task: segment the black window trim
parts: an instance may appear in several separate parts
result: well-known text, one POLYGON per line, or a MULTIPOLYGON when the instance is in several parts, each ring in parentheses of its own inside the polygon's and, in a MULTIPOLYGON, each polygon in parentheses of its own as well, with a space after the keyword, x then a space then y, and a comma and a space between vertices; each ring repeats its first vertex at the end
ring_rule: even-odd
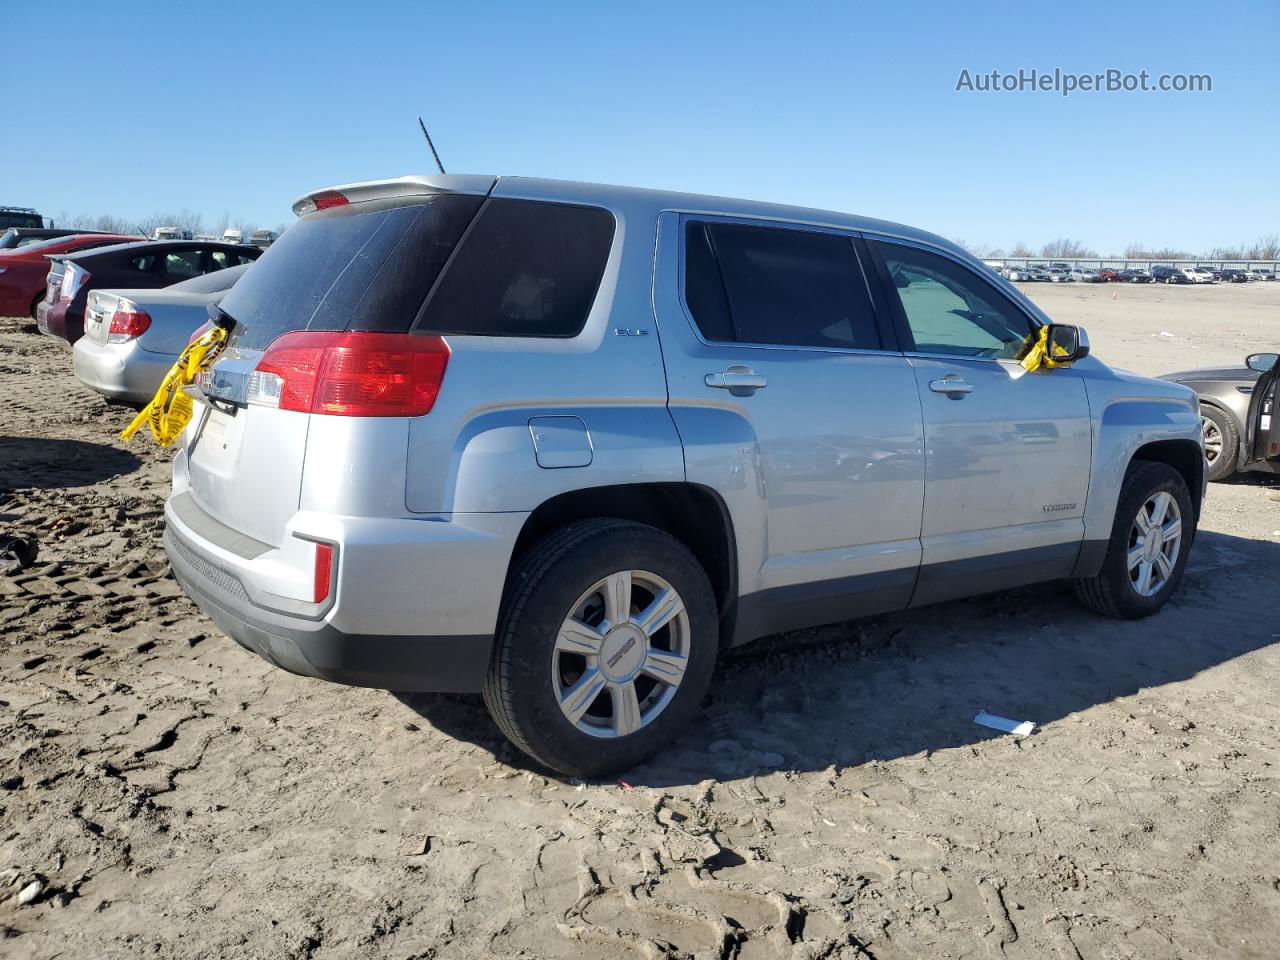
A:
POLYGON ((900 343, 912 347, 903 351, 904 356, 964 362, 1018 364, 1016 360, 993 357, 972 357, 949 353, 937 353, 915 350, 913 335, 884 260, 875 243, 884 243, 911 248, 942 257, 969 273, 1026 319, 1033 334, 1046 324, 1016 299, 976 271, 973 266, 943 247, 895 236, 863 231, 864 241, 877 241, 866 245, 883 296, 886 300, 900 343))
POLYGON ((757 217, 696 212, 679 212, 677 224, 678 260, 676 278, 678 299, 693 336, 703 345, 711 349, 740 348, 752 350, 829 353, 845 355, 869 355, 902 354, 897 333, 878 285, 868 273, 868 255, 861 231, 802 221, 788 221, 757 217), (851 253, 866 286, 881 344, 881 348, 862 348, 708 340, 697 325, 686 299, 687 227, 691 223, 720 223, 766 228, 787 229, 810 233, 825 233, 850 240, 851 253))

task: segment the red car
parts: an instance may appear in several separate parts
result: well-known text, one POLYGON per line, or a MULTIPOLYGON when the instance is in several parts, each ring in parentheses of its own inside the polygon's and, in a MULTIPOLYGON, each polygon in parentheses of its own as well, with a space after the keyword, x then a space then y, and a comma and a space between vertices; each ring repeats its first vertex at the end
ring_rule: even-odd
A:
POLYGON ((0 316, 29 316, 35 318, 36 308, 44 296, 51 263, 45 255, 70 253, 95 247, 139 240, 138 237, 108 234, 78 234, 58 237, 0 252, 0 316))
POLYGON ((1101 281, 1106 282, 1118 282, 1121 280, 1120 271, 1115 268, 1108 268, 1104 267, 1097 270, 1097 274, 1101 281))

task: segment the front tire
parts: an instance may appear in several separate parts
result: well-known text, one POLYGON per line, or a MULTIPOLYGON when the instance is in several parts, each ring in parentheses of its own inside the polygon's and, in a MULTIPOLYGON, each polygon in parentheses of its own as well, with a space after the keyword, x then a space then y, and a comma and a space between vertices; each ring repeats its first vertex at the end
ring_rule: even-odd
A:
POLYGON ((486 705, 501 730, 516 746, 547 767, 573 777, 596 777, 630 768, 655 754, 686 731, 710 684, 718 652, 719 625, 716 604, 707 575, 691 552, 675 538, 650 526, 608 518, 572 523, 548 535, 523 557, 509 582, 484 693, 486 705))
POLYGON ((1136 460, 1129 465, 1121 490, 1108 548, 1098 575, 1073 582, 1078 599, 1097 614, 1120 619, 1137 619, 1155 614, 1165 605, 1181 580, 1195 531, 1192 500, 1181 474, 1168 464, 1136 460))
POLYGON ((1202 403, 1200 409, 1202 424, 1202 433, 1205 447, 1207 478, 1212 482, 1224 479, 1235 473, 1239 446, 1239 437, 1233 422, 1229 416, 1217 408, 1202 403))

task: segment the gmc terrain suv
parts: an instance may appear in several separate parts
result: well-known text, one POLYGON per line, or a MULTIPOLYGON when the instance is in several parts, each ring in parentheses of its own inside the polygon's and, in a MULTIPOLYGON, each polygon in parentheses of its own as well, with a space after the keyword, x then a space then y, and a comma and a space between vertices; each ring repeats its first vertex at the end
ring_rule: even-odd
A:
POLYGON ((653 754, 690 726, 723 649, 772 633, 1066 577, 1092 610, 1128 619, 1157 612, 1179 584, 1197 523, 1205 477, 1197 397, 1186 387, 1114 371, 1089 354, 1083 331, 1051 321, 1011 285, 952 243, 909 227, 842 214, 720 198, 521 178, 433 175, 348 185, 307 195, 294 205, 299 218, 211 312, 234 327, 225 353, 188 388, 199 402, 176 459, 164 541, 176 576, 203 610, 244 647, 296 674, 401 691, 480 691, 505 735, 546 766, 581 777, 626 768, 653 754), (1043 334, 1057 363, 1028 371, 1019 361, 1043 334))

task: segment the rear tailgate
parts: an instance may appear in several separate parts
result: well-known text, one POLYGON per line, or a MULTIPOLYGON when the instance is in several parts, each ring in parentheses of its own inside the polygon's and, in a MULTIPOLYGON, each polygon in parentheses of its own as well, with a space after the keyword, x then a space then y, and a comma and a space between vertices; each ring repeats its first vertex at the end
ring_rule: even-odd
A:
MULTIPOLYGON (((227 528, 276 548, 284 545, 299 504, 311 421, 321 416, 248 403, 250 378, 269 344, 284 334, 299 331, 338 331, 407 332, 438 273, 484 198, 473 195, 440 194, 360 202, 323 210, 302 217, 272 245, 221 302, 220 308, 236 322, 227 350, 200 380, 198 418, 185 433, 190 491, 202 511, 227 528)), ((400 429, 405 434, 398 444, 401 458, 407 443, 407 423, 363 419, 369 433, 400 429)), ((345 478, 336 475, 329 481, 340 486, 345 478)), ((362 418, 347 419, 356 430, 362 418)))

